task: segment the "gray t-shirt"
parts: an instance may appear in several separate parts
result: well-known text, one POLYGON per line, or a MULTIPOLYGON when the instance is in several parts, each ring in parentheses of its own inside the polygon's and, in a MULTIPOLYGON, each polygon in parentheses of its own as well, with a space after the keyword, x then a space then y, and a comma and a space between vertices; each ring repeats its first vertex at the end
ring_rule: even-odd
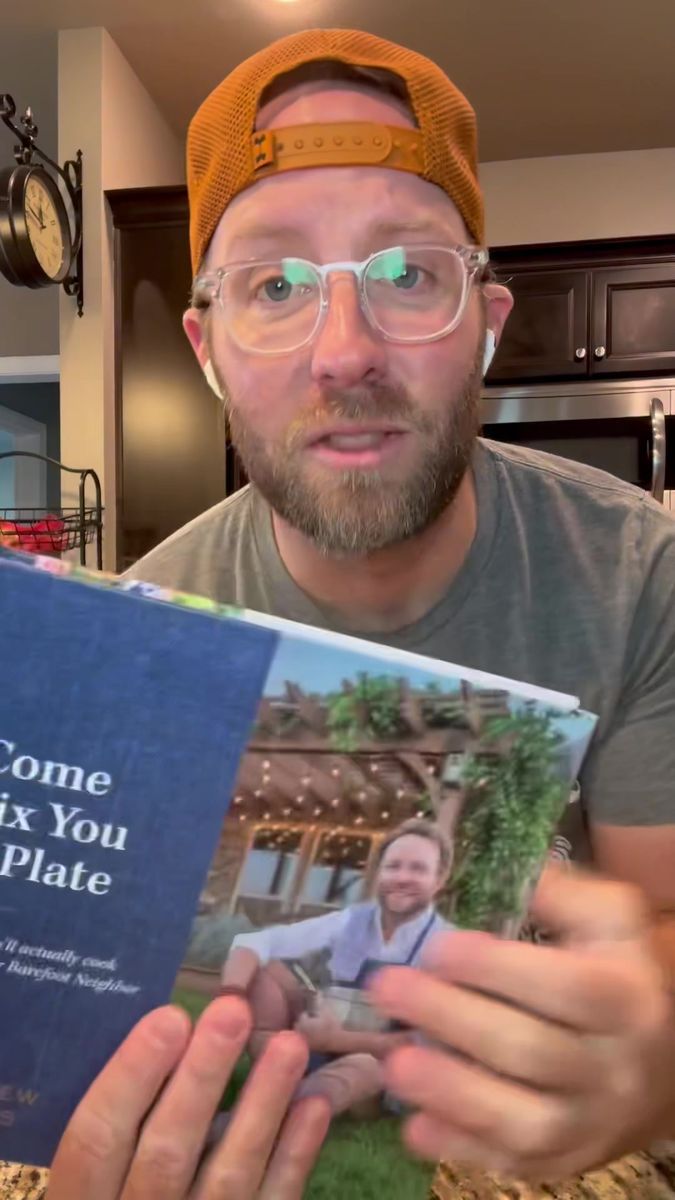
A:
MULTIPOLYGON (((675 824, 675 520, 641 491, 597 470, 532 450, 479 440, 473 464, 478 504, 478 528, 468 555, 444 597, 422 619, 392 634, 362 636, 423 654, 579 696, 583 706, 600 715, 599 725, 581 776, 581 804, 571 805, 560 832, 561 855, 583 860, 589 856, 586 822, 626 825, 675 824)), ((246 487, 178 531, 131 569, 133 577, 322 627, 329 625, 326 616, 290 578, 277 550, 269 507, 254 488, 246 487)))

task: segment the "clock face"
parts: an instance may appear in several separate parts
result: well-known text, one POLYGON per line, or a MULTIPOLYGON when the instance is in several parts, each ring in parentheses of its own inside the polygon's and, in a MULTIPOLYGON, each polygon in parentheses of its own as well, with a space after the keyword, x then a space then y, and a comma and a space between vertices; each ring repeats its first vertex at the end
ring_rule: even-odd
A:
POLYGON ((34 253, 40 266, 48 277, 56 279, 63 266, 66 250, 60 217, 50 191, 37 175, 31 175, 26 186, 24 205, 28 235, 34 253))

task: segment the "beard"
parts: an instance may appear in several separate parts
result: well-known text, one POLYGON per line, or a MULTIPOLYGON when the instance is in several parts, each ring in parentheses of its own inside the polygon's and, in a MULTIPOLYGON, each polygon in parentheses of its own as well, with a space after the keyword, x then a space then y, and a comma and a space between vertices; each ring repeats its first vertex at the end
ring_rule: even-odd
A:
POLYGON ((393 920, 401 923, 415 918, 427 909, 433 899, 417 895, 413 896, 406 896, 404 905, 396 904, 395 899, 390 892, 379 893, 378 901, 383 912, 387 913, 393 920), (395 900, 392 906, 392 899, 395 900))
POLYGON ((362 557, 410 539, 430 526, 453 501, 468 468, 480 427, 479 404, 482 352, 440 416, 420 413, 403 388, 377 384, 346 391, 323 389, 320 405, 296 419, 282 443, 272 447, 251 427, 241 409, 228 398, 226 408, 232 442, 250 481, 281 518, 313 542, 322 554, 334 557, 362 557), (418 436, 423 451, 418 465, 402 478, 391 478, 376 470, 353 469, 337 472, 310 471, 302 455, 308 436, 320 436, 321 426, 337 419, 350 421, 367 420, 400 422, 418 436))

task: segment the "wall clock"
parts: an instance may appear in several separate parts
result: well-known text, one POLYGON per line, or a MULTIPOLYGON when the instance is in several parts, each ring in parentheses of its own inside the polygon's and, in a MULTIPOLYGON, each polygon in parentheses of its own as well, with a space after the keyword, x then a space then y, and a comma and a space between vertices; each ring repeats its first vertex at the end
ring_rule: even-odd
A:
POLYGON ((58 189, 51 176, 40 166, 17 166, 0 171, 0 270, 15 285, 38 288, 62 283, 68 276, 73 258, 73 246, 68 215, 58 189))
POLYGON ((66 163, 63 170, 34 144, 38 131, 29 108, 21 119, 22 129, 12 122, 16 107, 11 96, 1 95, 0 100, 0 118, 21 140, 14 148, 15 165, 0 170, 0 271, 13 285, 36 289, 62 284, 68 294, 77 297, 79 316, 83 310, 82 267, 82 157, 80 152, 75 161, 66 163), (32 162, 36 153, 48 165, 32 162))

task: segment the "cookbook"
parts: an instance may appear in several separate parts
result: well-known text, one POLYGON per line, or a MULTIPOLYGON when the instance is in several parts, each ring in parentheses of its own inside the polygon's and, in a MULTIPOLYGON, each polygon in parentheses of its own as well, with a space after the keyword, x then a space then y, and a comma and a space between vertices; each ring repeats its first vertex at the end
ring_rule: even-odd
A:
POLYGON ((517 938, 526 919, 529 900, 568 804, 596 722, 576 698, 398 650, 43 558, 0 550, 0 619, 4 636, 0 701, 0 1159, 48 1165, 70 1114, 96 1074, 140 1016, 171 998, 195 1017, 224 986, 245 991, 254 1018, 251 1039, 223 1097, 218 1120, 224 1127, 251 1068, 277 1030, 295 1028, 309 1041, 309 1064, 299 1092, 327 1095, 335 1116, 307 1194, 310 1200, 347 1196, 425 1197, 434 1168, 411 1158, 399 1137, 404 1108, 382 1083, 385 1056, 414 1033, 392 1025, 368 1002, 368 981, 384 964, 422 966, 429 941, 468 927, 517 938))

